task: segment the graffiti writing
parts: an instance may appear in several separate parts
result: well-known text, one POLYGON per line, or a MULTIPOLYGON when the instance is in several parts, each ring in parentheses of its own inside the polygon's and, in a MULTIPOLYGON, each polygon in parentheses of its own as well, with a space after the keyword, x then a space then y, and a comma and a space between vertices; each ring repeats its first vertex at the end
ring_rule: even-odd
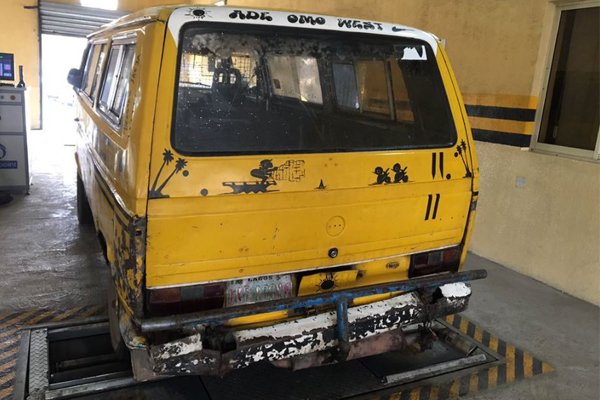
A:
POLYGON ((320 25, 324 25, 326 21, 325 18, 318 16, 320 17, 316 17, 304 15, 289 14, 291 15, 288 15, 287 20, 291 23, 295 24, 296 23, 301 24, 320 25))
POLYGON ((228 15, 232 19, 249 20, 273 21, 272 15, 271 17, 268 12, 263 11, 259 12, 250 10, 246 11, 236 9, 228 15))
POLYGON ((384 30, 381 23, 365 21, 346 19, 338 19, 338 27, 354 28, 364 30, 384 30))

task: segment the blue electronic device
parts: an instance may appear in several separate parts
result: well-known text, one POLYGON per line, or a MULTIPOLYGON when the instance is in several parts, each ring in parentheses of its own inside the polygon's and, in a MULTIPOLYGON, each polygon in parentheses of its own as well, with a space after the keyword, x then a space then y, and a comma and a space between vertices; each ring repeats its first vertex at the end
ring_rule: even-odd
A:
POLYGON ((14 56, 14 54, 10 53, 0 53, 0 81, 14 81, 15 79, 14 56))

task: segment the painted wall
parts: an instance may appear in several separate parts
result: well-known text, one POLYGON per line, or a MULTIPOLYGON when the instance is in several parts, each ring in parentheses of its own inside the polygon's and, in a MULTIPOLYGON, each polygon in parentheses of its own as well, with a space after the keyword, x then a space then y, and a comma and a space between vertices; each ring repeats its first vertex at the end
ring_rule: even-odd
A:
POLYGON ((473 252, 509 267, 594 304, 600 305, 600 166, 596 163, 536 153, 509 146, 478 142, 476 144, 481 175, 477 217, 471 248, 473 252))
POLYGON ((40 129, 40 85, 38 24, 37 9, 24 9, 25 6, 37 6, 37 0, 2 0, 0 11, 2 22, 0 26, 0 52, 14 53, 16 72, 19 65, 24 65, 24 76, 27 88, 28 98, 27 108, 29 112, 31 129, 40 129))
POLYGON ((475 1, 469 0, 439 1, 407 0, 380 0, 369 2, 367 7, 364 1, 350 0, 322 1, 306 0, 230 0, 227 4, 251 7, 284 8, 297 11, 329 14, 399 23, 429 31, 446 40, 446 49, 450 57, 462 90, 465 94, 494 95, 508 94, 529 97, 531 92, 533 73, 541 32, 540 28, 544 14, 543 10, 547 0, 528 0, 475 1))
MULTIPOLYGON (((477 141, 481 175, 480 201, 471 249, 476 253, 594 304, 600 305, 600 164, 540 154, 508 146, 477 141)), ((429 31, 446 40, 446 47, 467 105, 529 109, 531 117, 528 121, 516 121, 509 118, 483 118, 469 114, 474 130, 520 134, 526 147, 534 130, 533 116, 537 107, 537 97, 543 86, 553 22, 556 11, 555 5, 566 1, 530 0, 477 1, 459 0, 444 2, 413 0, 378 0, 365 7, 363 1, 339 0, 332 2, 316 2, 309 0, 230 0, 229 4, 251 7, 272 7, 402 23, 429 31)))
MULTIPOLYGON (((478 142, 481 177, 481 197, 472 248, 477 253, 600 306, 600 165, 524 151, 514 147, 478 142)), ((400 23, 428 30, 444 39, 466 103, 476 109, 469 111, 474 132, 485 136, 486 132, 518 135, 526 147, 534 130, 533 118, 523 121, 502 117, 476 115, 477 108, 488 107, 487 111, 510 108, 525 109, 535 114, 537 98, 543 84, 555 6, 568 0, 492 0, 484 1, 462 0, 444 1, 402 0, 378 0, 367 3, 357 0, 316 1, 312 0, 229 0, 229 5, 287 9, 304 12, 314 12, 400 23)), ((39 104, 37 16, 35 11, 23 10, 23 5, 36 5, 36 0, 3 0, 2 11, 4 22, 0 30, 0 50, 16 53, 16 64, 25 64, 33 126, 39 122, 39 104)), ((119 0, 120 8, 128 12, 154 5, 180 3, 180 0, 119 0)), ((212 4, 214 1, 195 1, 196 4, 212 4)), ((79 0, 53 0, 77 4, 79 0)))

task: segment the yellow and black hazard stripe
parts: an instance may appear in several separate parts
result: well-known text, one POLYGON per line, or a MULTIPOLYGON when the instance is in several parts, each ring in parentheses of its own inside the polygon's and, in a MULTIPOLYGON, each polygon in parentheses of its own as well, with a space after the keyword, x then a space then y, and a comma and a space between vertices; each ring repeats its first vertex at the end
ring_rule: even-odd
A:
POLYGON ((476 325, 460 315, 451 315, 446 318, 446 322, 481 344, 504 359, 503 363, 492 363, 489 368, 485 368, 450 380, 441 384, 429 384, 385 395, 382 399, 397 400, 437 400, 452 399, 494 388, 501 385, 509 384, 517 380, 531 377, 537 375, 552 372, 553 368, 547 363, 535 357, 529 353, 501 339, 476 325))
POLYGON ((58 322, 73 318, 82 318, 89 317, 101 314, 105 310, 105 306, 82 306, 64 310, 51 310, 45 309, 14 312, 10 311, 0 312, 0 400, 8 399, 13 391, 13 386, 15 379, 15 369, 20 340, 20 334, 19 330, 23 327, 38 324, 52 322, 58 322))
POLYGON ((529 147, 535 127, 535 118, 537 106, 537 97, 509 95, 464 95, 465 106, 471 127, 474 139, 489 142, 524 147, 529 147))

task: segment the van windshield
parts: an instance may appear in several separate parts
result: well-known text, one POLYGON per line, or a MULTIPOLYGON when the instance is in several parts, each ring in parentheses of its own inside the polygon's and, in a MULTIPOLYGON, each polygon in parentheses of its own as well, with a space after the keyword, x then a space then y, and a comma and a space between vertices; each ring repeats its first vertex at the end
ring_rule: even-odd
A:
POLYGON ((423 41, 372 35, 340 34, 334 32, 320 33, 272 29, 267 32, 244 26, 244 32, 234 31, 235 27, 215 30, 191 25, 184 29, 181 39, 172 140, 173 147, 182 154, 198 155, 273 154, 397 150, 412 148, 445 147, 454 145, 456 133, 434 54, 430 46, 423 41))

